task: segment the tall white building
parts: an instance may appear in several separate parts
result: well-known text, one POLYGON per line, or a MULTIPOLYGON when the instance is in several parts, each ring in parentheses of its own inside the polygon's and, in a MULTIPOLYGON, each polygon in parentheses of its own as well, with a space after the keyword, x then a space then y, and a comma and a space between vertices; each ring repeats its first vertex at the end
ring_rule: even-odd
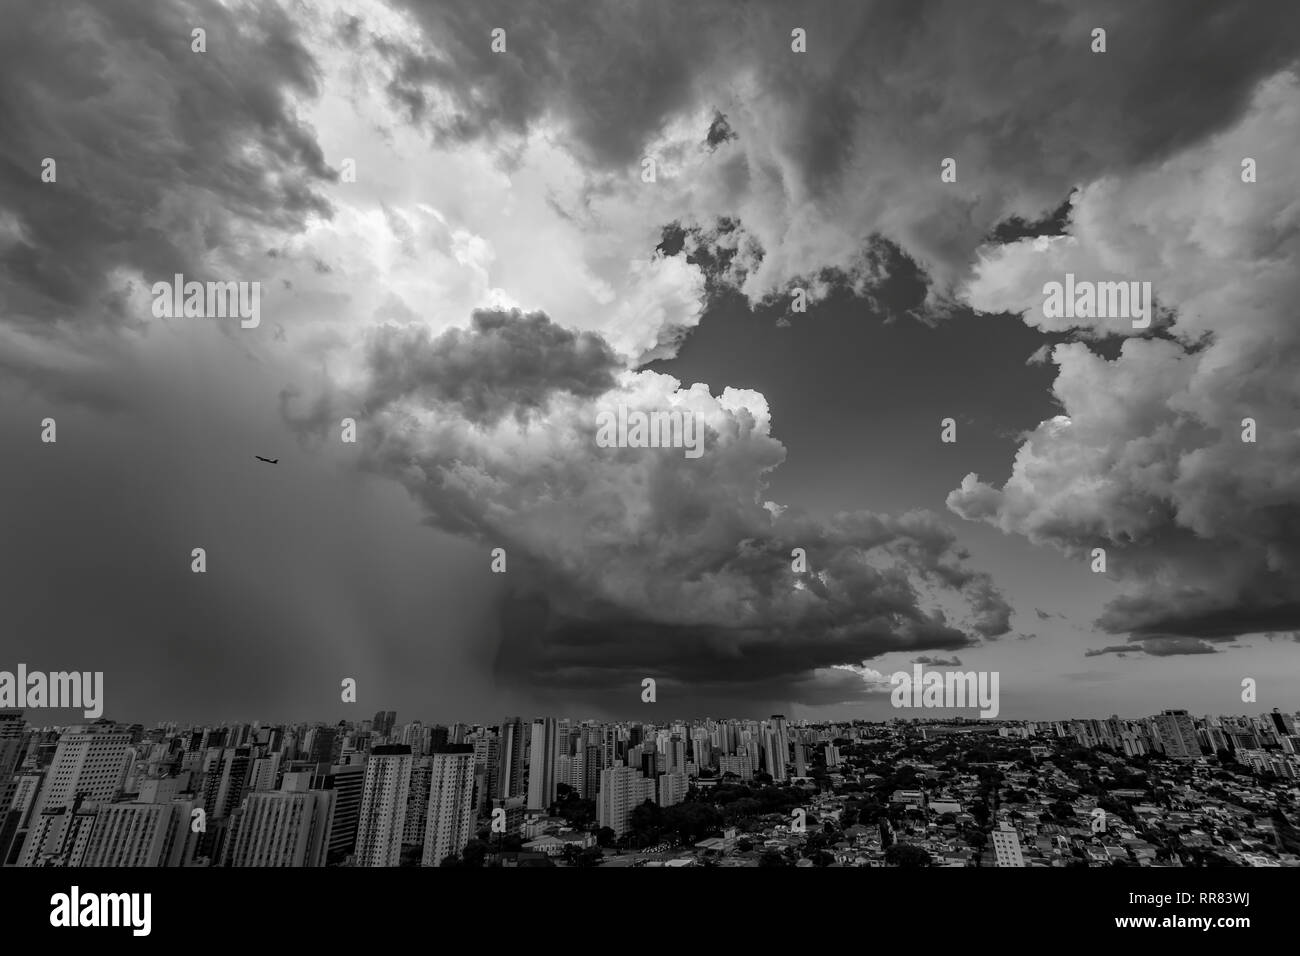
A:
POLYGON ((413 759, 409 745, 381 745, 373 749, 366 767, 356 845, 356 865, 364 867, 394 867, 399 866, 413 759))
POLYGON ((664 773, 658 777, 658 804, 662 807, 669 807, 682 802, 686 796, 688 788, 688 779, 685 773, 664 773))
POLYGON ((235 867, 324 867, 329 846, 329 828, 336 791, 298 789, 250 793, 235 816, 233 842, 228 864, 235 867))
POLYGON ((425 838, 421 864, 433 867, 440 866, 443 859, 464 849, 471 837, 474 820, 473 797, 475 778, 475 753, 467 745, 463 752, 438 752, 433 755, 425 838))
POLYGON ((533 721, 529 758, 528 809, 547 809, 554 802, 556 795, 556 784, 555 771, 557 751, 557 727, 555 718, 541 718, 533 721))
POLYGON ((160 803, 134 802, 102 805, 99 809, 95 824, 82 856, 81 865, 93 867, 173 867, 181 865, 190 834, 191 801, 160 803))
POLYGON ((60 738, 55 754, 32 812, 33 819, 44 810, 70 806, 75 795, 82 794, 86 803, 111 801, 116 797, 125 780, 133 754, 128 733, 111 724, 98 724, 70 729, 60 738))
POLYGON ((644 801, 644 783, 648 782, 637 769, 626 767, 614 767, 602 771, 597 802, 597 818, 599 826, 610 827, 618 837, 626 832, 629 812, 644 801))

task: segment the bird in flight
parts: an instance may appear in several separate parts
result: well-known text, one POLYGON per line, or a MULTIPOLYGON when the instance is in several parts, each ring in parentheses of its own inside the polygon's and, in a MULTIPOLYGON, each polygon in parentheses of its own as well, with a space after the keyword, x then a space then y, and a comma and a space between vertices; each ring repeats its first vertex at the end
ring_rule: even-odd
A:
POLYGON ((253 456, 258 460, 264 462, 272 464, 278 464, 278 458, 272 459, 267 458, 257 455, 253 456))

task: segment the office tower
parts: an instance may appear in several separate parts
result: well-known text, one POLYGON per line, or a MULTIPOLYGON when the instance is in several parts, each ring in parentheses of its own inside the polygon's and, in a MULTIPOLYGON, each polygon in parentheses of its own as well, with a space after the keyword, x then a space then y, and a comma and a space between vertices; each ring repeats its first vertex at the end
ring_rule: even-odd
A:
POLYGON ((292 782, 286 774, 286 790, 249 793, 232 824, 232 836, 229 842, 228 865, 236 867, 316 867, 325 865, 329 847, 329 824, 336 791, 306 789, 309 775, 301 774, 292 782))
POLYGON ((673 772, 663 774, 657 778, 658 805, 666 808, 682 802, 686 796, 688 788, 688 778, 684 772, 673 772))
POLYGON ((189 841, 192 801, 177 802, 135 802, 101 805, 81 858, 81 865, 92 867, 172 867, 181 866, 184 852, 189 841))
POLYGON ((111 801, 116 797, 125 780, 132 755, 129 734, 110 723, 97 723, 89 726, 71 728, 59 739, 53 760, 32 812, 33 820, 45 810, 69 806, 78 794, 87 802, 111 801))
POLYGON ((395 723, 396 713, 392 711, 385 711, 381 710, 376 713, 372 722, 372 730, 375 736, 385 738, 390 734, 395 723))
POLYGON ((42 812, 33 815, 30 828, 16 864, 21 867, 79 867, 83 865, 84 854, 92 833, 98 813, 98 805, 92 804, 84 805, 78 795, 68 804, 56 806, 49 803, 42 812))
POLYGON ((992 832, 992 838, 998 867, 1025 867, 1017 832, 1013 829, 999 829, 992 832))
POLYGON ((585 799, 595 800, 599 791, 601 770, 601 749, 597 742, 589 742, 584 749, 585 753, 583 768, 584 778, 581 796, 585 799))
POLYGON ((785 765, 780 752, 779 735, 770 727, 763 729, 763 768, 772 778, 774 782, 781 782, 785 780, 785 765))
POLYGON ((573 758, 569 755, 561 754, 556 757, 554 776, 557 789, 557 800, 559 793, 559 786, 563 785, 572 789, 573 758))
POLYGON ((597 817, 599 826, 607 826, 619 836, 626 832, 628 816, 633 808, 644 802, 645 792, 644 783, 649 782, 653 787, 653 781, 647 781, 636 769, 627 767, 612 767, 602 771, 597 802, 597 817))
POLYGON ((1295 734, 1295 726, 1294 719, 1287 715, 1281 714, 1278 708, 1273 708, 1268 717, 1272 724, 1274 732, 1280 739, 1286 736, 1290 736, 1295 734))
POLYGON ((685 773, 686 767, 686 743, 679 734, 672 734, 666 742, 665 751, 665 773, 685 773))
POLYGON ((703 728, 697 728, 691 732, 691 753, 697 767, 701 768, 714 766, 712 741, 710 733, 703 728))
POLYGON ((509 718, 502 724, 499 743, 500 764, 498 774, 498 791, 493 794, 493 799, 507 799, 523 795, 524 757, 525 742, 524 737, 524 726, 520 717, 509 718))
POLYGON ((1196 742, 1196 736, 1194 723, 1186 710, 1165 710, 1155 719, 1155 726, 1166 755, 1175 758, 1192 758, 1201 756, 1200 749, 1196 742))
POLYGON ((356 849, 356 865, 364 867, 394 867, 399 865, 413 759, 409 747, 402 745, 381 745, 372 749, 365 773, 356 849))
POLYGON ((790 751, 788 731, 786 721, 783 715, 771 715, 769 729, 771 733, 769 748, 769 761, 768 772, 772 775, 774 782, 781 782, 788 779, 788 773, 786 767, 790 751))
POLYGON ((251 750, 247 747, 223 748, 207 750, 203 768, 204 776, 202 804, 209 819, 222 819, 230 815, 242 800, 250 774, 252 763, 251 750))
POLYGON ((0 709, 0 866, 4 866, 18 830, 21 813, 13 807, 17 784, 16 773, 26 753, 25 722, 22 709, 0 709))
POLYGON ((489 807, 493 794, 499 793, 500 753, 500 738, 486 728, 471 735, 468 742, 474 747, 476 786, 476 798, 475 807, 476 813, 482 813, 489 807))
POLYGON ((425 839, 427 812, 432 775, 432 759, 428 757, 416 757, 413 764, 408 796, 405 825, 402 843, 408 846, 423 846, 425 839))
POLYGON ((795 775, 799 777, 807 777, 807 764, 806 745, 801 741, 796 741, 793 745, 794 749, 795 767, 795 775))
POLYGON ((602 749, 601 760, 603 769, 617 766, 622 763, 627 751, 627 745, 625 740, 620 739, 618 726, 609 725, 602 728, 601 745, 602 749))
POLYGON ((460 853, 470 840, 474 818, 472 803, 474 779, 474 752, 470 745, 449 745, 445 750, 434 754, 432 760, 432 774, 427 811, 427 824, 422 861, 424 866, 439 866, 447 856, 460 853))
POLYGON ((307 759, 314 763, 332 763, 336 754, 337 732, 336 728, 326 727, 315 727, 308 731, 304 745, 307 750, 307 759))
POLYGON ((429 741, 430 753, 435 753, 449 744, 449 730, 447 726, 435 724, 430 729, 429 741))
POLYGON ((336 793, 331 809, 327 863, 332 864, 342 863, 355 849, 359 825, 365 775, 365 768, 361 764, 332 766, 318 765, 312 777, 311 788, 317 790, 328 790, 336 793))
POLYGON ((401 733, 400 743, 411 747, 413 757, 419 758, 424 755, 426 730, 422 722, 418 720, 404 726, 401 733))
POLYGON ((278 753, 267 756, 258 757, 253 760, 246 789, 250 792, 262 792, 275 790, 280 763, 280 757, 278 753))
POLYGON ((529 760, 528 809, 546 809, 554 802, 556 794, 555 768, 557 737, 557 726, 554 718, 540 718, 533 721, 529 760))
POLYGON ((445 744, 462 744, 468 742, 471 730, 470 726, 460 722, 455 722, 451 727, 445 744))

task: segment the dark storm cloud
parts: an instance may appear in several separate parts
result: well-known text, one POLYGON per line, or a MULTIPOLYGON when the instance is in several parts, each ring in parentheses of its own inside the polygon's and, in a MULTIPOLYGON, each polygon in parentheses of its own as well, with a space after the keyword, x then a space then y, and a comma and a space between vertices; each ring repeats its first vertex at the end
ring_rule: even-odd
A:
POLYGON ((116 268, 142 271, 146 282, 201 270, 206 255, 242 246, 242 224, 298 230, 307 216, 330 212, 312 184, 333 177, 310 128, 296 118, 288 96, 317 93, 316 69, 283 11, 261 4, 238 10, 213 2, 156 4, 147 0, 124 0, 110 4, 17 0, 7 5, 0 41, 0 254, 0 294, 5 301, 4 319, 38 336, 57 338, 76 348, 78 322, 132 323, 125 311, 125 283, 111 276, 116 268), (207 53, 191 52, 191 29, 207 29, 207 53), (43 184, 40 177, 43 157, 57 161, 57 181, 43 184))
MULTIPOLYGON (((436 524, 507 552, 511 603, 506 607, 497 672, 502 683, 534 692, 538 686, 598 700, 617 675, 618 687, 638 686, 643 676, 661 678, 700 699, 752 694, 756 686, 816 697, 863 686, 828 670, 895 651, 955 650, 1007 632, 1010 610, 986 574, 969 569, 952 533, 932 514, 843 513, 828 521, 764 506, 764 474, 781 463, 785 449, 767 434, 766 406, 708 394, 702 385, 682 392, 673 378, 649 372, 619 374, 601 338, 560 329, 541 313, 475 312, 471 328, 432 336, 419 329, 384 330, 367 353, 366 415, 358 430, 367 466, 404 483, 436 524), (705 453, 696 461, 670 449, 601 449, 594 441, 597 414, 623 405, 655 409, 676 403, 699 410, 706 427, 705 453), (948 612, 926 604, 929 591, 946 595, 948 612)), ((328 396, 299 420, 303 426, 338 420, 338 396, 328 396)))
POLYGON ((961 660, 955 655, 949 658, 937 657, 923 655, 912 659, 910 663, 936 667, 941 666, 951 666, 953 667, 962 666, 961 660))
POLYGON ((1115 654, 1122 656, 1130 653, 1145 654, 1156 657, 1166 657, 1217 653, 1216 648, 1202 640, 1184 637, 1165 636, 1135 639, 1130 644, 1112 645, 1097 649, 1085 650, 1085 657, 1091 657, 1115 654))
POLYGON ((382 326, 371 335, 366 361, 373 376, 365 407, 379 409, 402 397, 454 407, 470 422, 489 425, 508 413, 522 417, 545 407, 552 394, 565 393, 587 399, 612 389, 620 362, 603 338, 591 332, 575 332, 552 323, 545 314, 480 310, 473 312, 470 329, 450 329, 435 337, 426 326, 382 326))
MULTIPOLYGON (((1079 182, 1153 162, 1221 128, 1240 114, 1255 84, 1300 53, 1300 7, 1208 2, 1099 3, 833 2, 792 9, 786 2, 592 5, 578 0, 526 7, 507 0, 476 3, 409 3, 424 35, 380 50, 393 63, 392 95, 441 140, 476 141, 523 133, 543 121, 560 127, 571 150, 594 170, 624 169, 635 162, 672 117, 721 106, 747 155, 740 191, 779 217, 783 207, 801 204, 835 228, 824 230, 827 243, 883 231, 949 286, 990 232, 1011 237, 1037 217, 1050 229, 1063 195, 1079 182), (939 159, 953 155, 978 191, 935 189, 939 159), (807 30, 808 54, 790 52, 790 30, 796 25, 807 30), (1097 25, 1107 29, 1107 52, 1092 53, 1090 31, 1097 25), (506 29, 508 52, 491 52, 490 31, 506 29)), ((749 223, 769 251, 781 242, 776 223, 749 223)), ((812 252, 790 235, 791 259, 807 259, 812 252)))

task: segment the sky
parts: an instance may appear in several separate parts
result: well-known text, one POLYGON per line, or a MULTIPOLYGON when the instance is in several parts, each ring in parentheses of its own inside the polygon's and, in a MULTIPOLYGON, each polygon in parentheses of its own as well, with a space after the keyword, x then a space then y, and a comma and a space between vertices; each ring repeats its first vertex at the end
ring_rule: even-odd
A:
POLYGON ((999 673, 1002 718, 1291 711, 1300 674, 1300 202, 1300 9, 1289 3, 907 2, 510 3, 505 0, 114 3, 14 1, 0 50, 0 669, 103 671, 106 717, 128 721, 339 720, 395 709, 401 719, 496 722, 513 713, 664 721, 697 716, 890 719, 889 674, 921 665, 999 673), (1085 281, 1150 281, 1157 308, 1151 326, 1048 314, 1042 288, 1070 272, 1085 281), (180 273, 190 280, 260 283, 260 321, 158 315, 152 287, 180 273), (599 447, 597 417, 619 407, 699 415, 706 451, 599 447), (1258 681, 1258 702, 1242 703, 1242 679, 1258 681))

